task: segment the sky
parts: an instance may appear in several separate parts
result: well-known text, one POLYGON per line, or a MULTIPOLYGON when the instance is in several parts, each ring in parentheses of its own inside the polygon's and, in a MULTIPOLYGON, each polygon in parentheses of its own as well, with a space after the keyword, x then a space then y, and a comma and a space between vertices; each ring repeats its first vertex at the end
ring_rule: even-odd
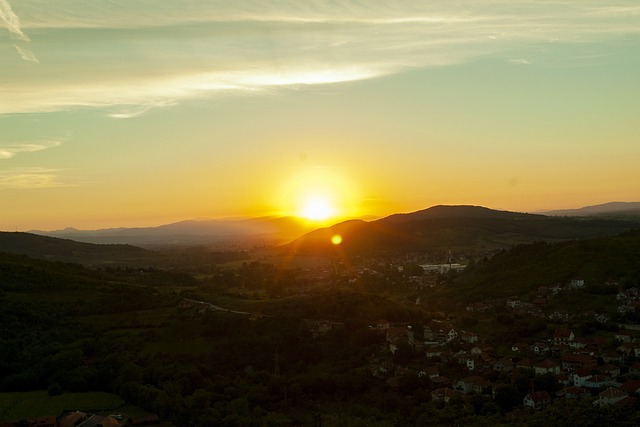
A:
POLYGON ((428 0, 271 1, 267 0, 0 0, 0 230, 52 230, 70 226, 83 229, 158 225, 185 219, 299 215, 336 218, 382 216, 445 204, 470 204, 515 211, 574 208, 613 201, 640 201, 640 3, 636 0, 428 0))

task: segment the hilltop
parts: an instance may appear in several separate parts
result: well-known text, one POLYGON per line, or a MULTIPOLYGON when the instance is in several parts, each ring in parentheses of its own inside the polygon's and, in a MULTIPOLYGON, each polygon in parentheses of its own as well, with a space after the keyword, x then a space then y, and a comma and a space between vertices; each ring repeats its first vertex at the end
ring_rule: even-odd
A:
POLYGON ((444 206, 440 205, 408 214, 398 214, 374 221, 347 221, 327 228, 319 229, 305 235, 286 246, 288 250, 303 254, 329 254, 337 252, 353 255, 398 254, 412 252, 442 250, 449 248, 471 252, 492 251, 519 244, 540 241, 557 241, 614 235, 640 226, 640 220, 589 219, 560 217, 551 217, 543 215, 494 210, 477 206, 444 206), (343 236, 339 250, 332 245, 330 239, 335 234, 343 236))
POLYGON ((72 262, 95 265, 124 264, 136 264, 148 262, 158 256, 154 252, 134 246, 121 244, 99 245, 21 232, 0 232, 0 252, 25 255, 32 257, 56 261, 72 262))

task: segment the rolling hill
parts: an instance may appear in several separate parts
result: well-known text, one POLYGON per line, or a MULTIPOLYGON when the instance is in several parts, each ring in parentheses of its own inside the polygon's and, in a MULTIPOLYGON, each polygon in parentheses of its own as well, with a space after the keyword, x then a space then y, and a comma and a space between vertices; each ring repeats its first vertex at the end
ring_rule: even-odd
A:
POLYGON ((640 226, 640 220, 589 219, 548 216, 495 210, 477 206, 435 206, 415 213, 393 215, 376 221, 349 221, 308 233, 285 247, 285 249, 303 254, 331 254, 337 250, 352 255, 386 255, 420 251, 444 250, 448 248, 467 251, 490 251, 524 243, 539 241, 549 242, 614 235, 640 226), (336 234, 342 235, 342 243, 338 250, 331 242, 331 237, 336 234))
MULTIPOLYGON (((509 250, 502 251, 495 255, 491 259, 479 262, 468 268, 450 284, 432 296, 440 301, 446 301, 450 303, 479 301, 481 298, 506 297, 517 295, 526 300, 534 295, 539 285, 566 284, 572 279, 581 278, 596 293, 607 281, 616 282, 623 287, 640 286, 640 231, 634 230, 614 236, 553 243, 540 242, 531 244, 519 245, 509 250)), ((609 291, 616 292, 618 287, 613 287, 609 291)))
POLYGON ((144 264, 158 257, 156 253, 145 249, 129 245, 99 245, 21 232, 0 232, 0 252, 24 255, 31 257, 56 261, 71 262, 92 265, 121 265, 144 264))
POLYGON ((121 228, 115 228, 91 230, 80 230, 73 228, 51 231, 34 230, 30 233, 55 237, 70 239, 81 242, 101 244, 160 245, 171 245, 218 244, 251 246, 257 244, 272 243, 281 244, 292 240, 311 230, 309 225, 293 217, 261 217, 244 219, 201 219, 187 220, 155 227, 121 228))
POLYGON ((552 216, 595 216, 618 217, 625 217, 634 216, 640 218, 640 202, 611 202, 609 203, 583 207, 576 209, 557 210, 541 212, 545 215, 552 216))

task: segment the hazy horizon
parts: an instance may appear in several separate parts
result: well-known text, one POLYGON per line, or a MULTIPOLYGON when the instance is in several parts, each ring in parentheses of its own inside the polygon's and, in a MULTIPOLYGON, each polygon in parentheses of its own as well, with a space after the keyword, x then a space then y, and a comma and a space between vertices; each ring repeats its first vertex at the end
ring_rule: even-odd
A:
POLYGON ((346 2, 342 4, 240 1, 91 1, 0 0, 0 185, 0 230, 47 230, 155 226, 195 218, 298 216, 324 221, 411 212, 437 205, 474 205, 519 212, 578 208, 616 201, 635 201, 640 193, 640 127, 636 118, 640 103, 640 7, 633 0, 535 2, 494 0, 427 3, 387 2, 346 2))

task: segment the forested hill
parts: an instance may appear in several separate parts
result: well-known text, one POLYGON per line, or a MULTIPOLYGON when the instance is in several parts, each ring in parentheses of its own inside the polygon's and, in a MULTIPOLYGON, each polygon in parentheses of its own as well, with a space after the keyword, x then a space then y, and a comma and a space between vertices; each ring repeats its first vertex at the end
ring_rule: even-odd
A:
POLYGON ((450 248, 472 252, 476 250, 493 250, 510 247, 517 244, 544 241, 552 242, 573 239, 590 238, 615 235, 634 228, 640 228, 640 220, 630 221, 607 219, 592 219, 557 217, 494 210, 476 206, 435 206, 428 209, 408 214, 398 214, 372 222, 358 221, 349 221, 309 233, 290 244, 285 248, 302 253, 331 253, 337 250, 350 255, 371 254, 387 254, 420 251, 426 251, 450 248), (340 248, 334 248, 330 237, 339 233, 342 237, 340 248))
POLYGON ((555 243, 547 243, 541 242, 517 246, 511 249, 501 251, 489 260, 480 261, 470 267, 439 293, 438 297, 453 301, 464 302, 479 301, 483 298, 517 296, 524 297, 534 295, 538 286, 556 284, 566 284, 577 277, 583 279, 588 287, 596 290, 607 282, 615 282, 624 288, 635 286, 640 288, 640 230, 633 230, 617 236, 555 243))
POLYGON ((138 263, 150 260, 157 256, 154 252, 130 245, 100 245, 77 242, 72 240, 56 238, 21 232, 0 232, 0 252, 25 255, 32 257, 50 260, 96 265, 104 265, 122 263, 138 263))

